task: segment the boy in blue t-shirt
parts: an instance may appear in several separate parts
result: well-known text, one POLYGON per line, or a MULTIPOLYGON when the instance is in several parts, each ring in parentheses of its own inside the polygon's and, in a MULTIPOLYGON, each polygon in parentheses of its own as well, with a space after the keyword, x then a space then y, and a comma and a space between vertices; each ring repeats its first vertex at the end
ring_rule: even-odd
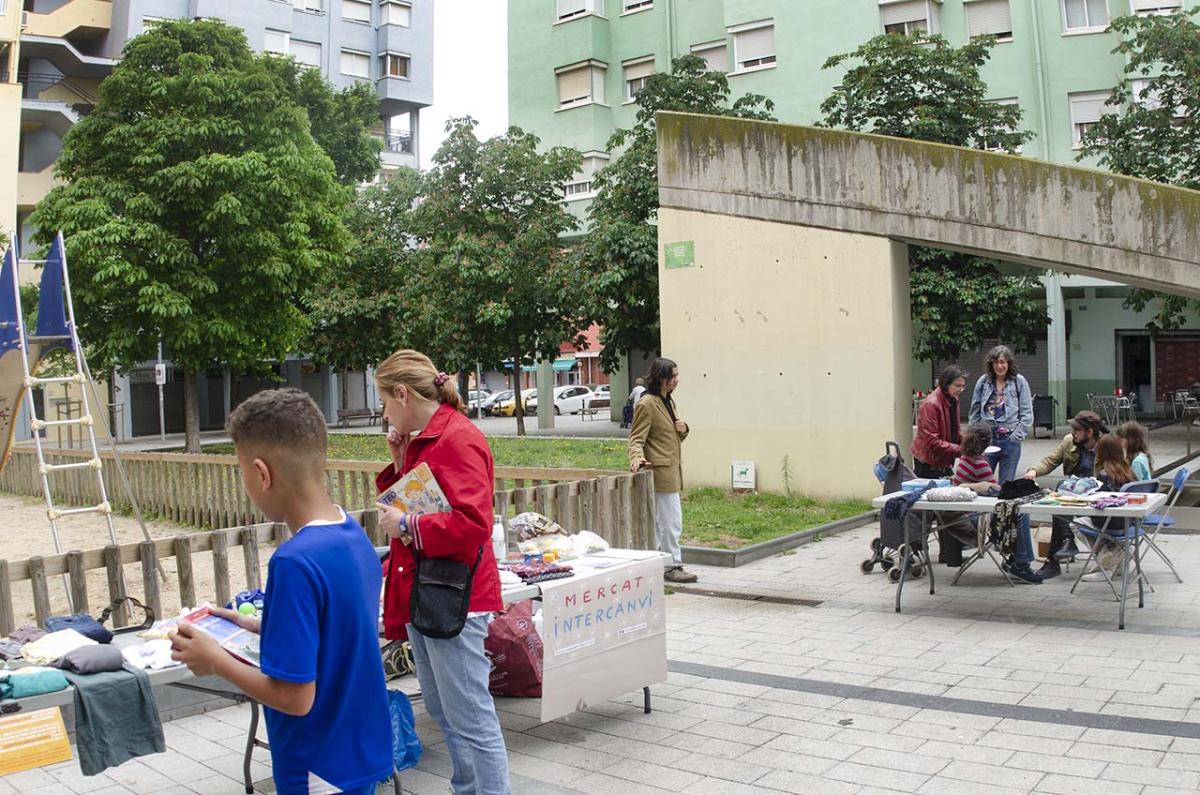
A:
POLYGON ((261 670, 240 662, 195 627, 182 621, 174 638, 173 658, 183 662, 198 676, 218 674, 264 706, 276 789, 281 795, 327 793, 374 793, 376 784, 393 773, 391 729, 378 636, 378 609, 382 575, 379 561, 361 526, 328 498, 324 474, 327 446, 325 421, 314 401, 304 392, 291 388, 259 392, 238 406, 225 426, 234 442, 246 492, 271 521, 285 521, 295 534, 270 557, 262 622, 226 609, 213 611, 261 635, 261 670))

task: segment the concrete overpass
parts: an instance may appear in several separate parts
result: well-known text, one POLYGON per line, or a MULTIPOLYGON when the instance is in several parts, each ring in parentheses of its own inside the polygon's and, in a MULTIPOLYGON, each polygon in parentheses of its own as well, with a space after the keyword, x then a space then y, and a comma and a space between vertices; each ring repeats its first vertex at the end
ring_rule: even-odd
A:
MULTIPOLYGON (((755 460, 761 488, 780 490, 785 456, 794 488, 815 495, 871 494, 877 490, 868 470, 888 438, 906 443, 911 434, 910 327, 908 299, 907 243, 917 243, 1109 279, 1116 282, 1200 297, 1200 193, 1095 170, 930 143, 825 129, 663 112, 658 117, 660 277, 663 348, 682 368, 681 407, 695 425, 684 455, 685 479, 691 484, 727 485, 731 459, 755 460)), ((1051 318, 1062 324, 1061 307, 1050 306, 1051 318)))

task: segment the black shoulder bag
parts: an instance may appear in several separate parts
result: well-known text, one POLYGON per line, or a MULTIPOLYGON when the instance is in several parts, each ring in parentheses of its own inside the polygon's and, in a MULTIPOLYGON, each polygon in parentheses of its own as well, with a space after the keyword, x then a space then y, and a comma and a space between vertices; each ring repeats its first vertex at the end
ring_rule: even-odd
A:
POLYGON ((414 547, 413 552, 417 567, 410 598, 410 622, 423 636, 440 639, 448 639, 458 636, 464 627, 469 609, 470 596, 474 573, 482 558, 483 548, 481 544, 474 566, 469 566, 459 561, 449 557, 432 558, 423 556, 414 547))

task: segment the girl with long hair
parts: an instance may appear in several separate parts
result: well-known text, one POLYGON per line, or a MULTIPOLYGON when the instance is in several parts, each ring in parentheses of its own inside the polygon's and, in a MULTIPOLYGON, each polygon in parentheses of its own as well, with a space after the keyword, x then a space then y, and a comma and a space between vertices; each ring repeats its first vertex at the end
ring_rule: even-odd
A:
POLYGON ((1033 424, 1032 395, 1026 379, 1019 373, 1016 360, 1011 349, 999 344, 990 350, 984 362, 985 372, 979 377, 974 388, 968 418, 970 423, 984 422, 992 428, 994 445, 1000 450, 989 458, 1001 483, 1015 479, 1021 454, 1021 444, 1031 431, 1033 424))
POLYGON ((1124 445, 1126 455, 1135 476, 1135 480, 1153 480, 1153 465, 1148 443, 1147 430, 1139 423, 1131 421, 1123 424, 1117 428, 1116 435, 1120 438, 1124 445))

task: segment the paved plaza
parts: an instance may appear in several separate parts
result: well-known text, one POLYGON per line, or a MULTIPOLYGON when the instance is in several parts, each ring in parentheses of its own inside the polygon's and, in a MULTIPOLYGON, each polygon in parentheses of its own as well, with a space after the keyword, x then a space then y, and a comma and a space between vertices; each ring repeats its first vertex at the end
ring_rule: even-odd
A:
MULTIPOLYGON (((893 613, 893 588, 882 574, 862 575, 856 570, 876 529, 870 525, 737 569, 696 567, 702 577, 694 592, 676 592, 668 598, 670 680, 653 688, 654 712, 644 716, 638 692, 541 726, 535 700, 499 699, 516 793, 874 793, 1168 793, 1200 790, 1200 588, 1194 575, 1200 560, 1200 536, 1180 535, 1159 538, 1187 580, 1177 585, 1160 564, 1147 564, 1155 591, 1142 611, 1130 607, 1127 631, 1116 631, 1116 605, 1103 584, 1084 585, 1072 596, 1067 575, 1040 586, 1009 587, 985 560, 950 588, 951 569, 938 567, 938 594, 930 596, 925 578, 905 590, 904 614, 893 613)), ((167 723, 168 753, 136 760, 86 780, 75 762, 0 778, 0 794, 238 793, 247 708, 232 707, 167 723)), ((419 767, 402 777, 406 793, 445 793, 448 788, 449 763, 437 731, 417 701, 418 723, 427 748, 419 767)), ((257 750, 254 776, 269 778, 269 756, 257 750)))

